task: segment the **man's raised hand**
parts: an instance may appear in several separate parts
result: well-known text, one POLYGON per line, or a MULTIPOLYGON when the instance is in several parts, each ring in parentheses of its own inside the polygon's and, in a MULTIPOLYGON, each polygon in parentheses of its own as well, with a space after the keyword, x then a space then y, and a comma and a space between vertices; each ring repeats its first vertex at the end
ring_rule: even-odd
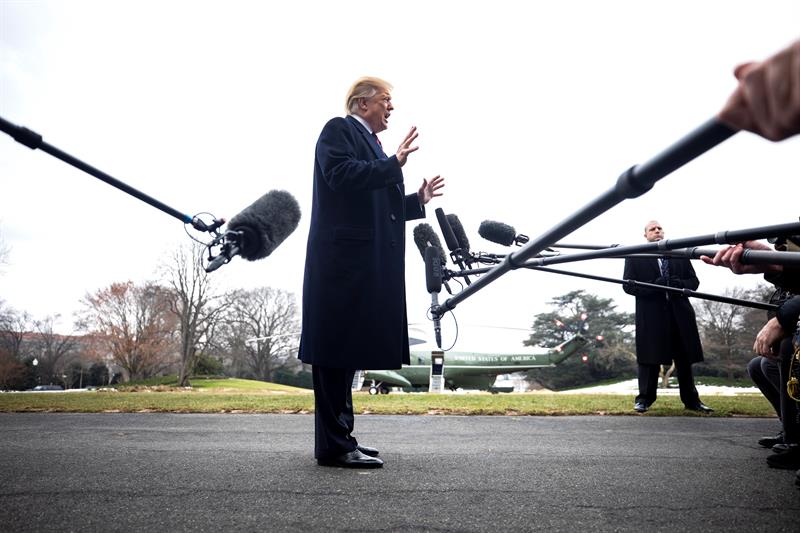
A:
POLYGON ((412 126, 405 138, 398 147, 396 154, 397 160, 401 167, 406 163, 408 155, 414 151, 418 150, 418 146, 411 146, 418 136, 417 130, 415 126, 412 126))

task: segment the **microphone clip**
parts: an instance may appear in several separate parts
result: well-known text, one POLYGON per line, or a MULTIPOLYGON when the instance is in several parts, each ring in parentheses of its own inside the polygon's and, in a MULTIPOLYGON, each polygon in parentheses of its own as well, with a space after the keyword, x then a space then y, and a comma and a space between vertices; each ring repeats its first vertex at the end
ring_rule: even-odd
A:
POLYGON ((233 257, 239 253, 243 246, 243 231, 229 230, 222 233, 216 232, 215 238, 206 245, 208 255, 205 267, 205 271, 209 273, 228 263, 233 257), (218 247, 216 255, 214 252, 218 247))
POLYGON ((441 320, 441 319, 447 311, 444 306, 437 303, 433 303, 429 309, 430 315, 433 320, 441 320))
POLYGON ((212 221, 209 223, 201 219, 198 214, 192 218, 191 223, 192 227, 198 231, 212 233, 215 237, 219 235, 218 229, 227 221, 224 218, 218 219, 212 215, 212 221))

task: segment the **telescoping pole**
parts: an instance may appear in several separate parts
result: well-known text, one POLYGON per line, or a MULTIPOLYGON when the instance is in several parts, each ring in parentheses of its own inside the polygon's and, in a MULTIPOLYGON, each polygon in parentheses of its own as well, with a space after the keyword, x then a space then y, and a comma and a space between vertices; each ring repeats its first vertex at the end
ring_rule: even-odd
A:
MULTIPOLYGON (((713 257, 717 250, 697 248, 698 246, 710 244, 729 244, 759 239, 792 235, 800 233, 800 222, 789 223, 739 230, 724 231, 700 236, 664 240, 633 245, 612 247, 598 250, 534 258, 524 264, 528 265, 541 266, 574 262, 592 259, 621 257, 648 254, 683 256, 694 259, 704 255, 713 257)), ((744 250, 741 261, 746 264, 773 263, 797 266, 800 261, 800 252, 779 252, 759 250, 744 250)))
POLYGON ((0 131, 4 132, 13 137, 18 142, 32 149, 39 149, 64 162, 71 165, 140 200, 180 220, 185 224, 192 223, 199 230, 206 231, 207 229, 202 221, 193 221, 193 217, 183 213, 144 193, 59 149, 45 142, 40 134, 21 126, 16 125, 0 117, 0 131))
POLYGON ((615 186, 537 238, 532 240, 519 250, 508 255, 504 261, 460 292, 443 302, 439 308, 431 311, 440 315, 455 308, 458 304, 511 270, 521 267, 529 259, 535 256, 551 245, 626 199, 638 197, 650 190, 657 181, 734 135, 736 131, 714 119, 710 119, 667 149, 647 162, 630 168, 619 177, 615 186))
MULTIPOLYGON (((770 311, 778 310, 778 305, 717 295, 695 291, 690 289, 667 286, 627 279, 618 279, 595 275, 536 266, 526 263, 526 269, 563 275, 633 287, 643 288, 689 297, 770 311)), ((479 274, 487 272, 490 267, 474 269, 473 273, 479 274)), ((462 276, 463 272, 455 272, 453 276, 462 276)))

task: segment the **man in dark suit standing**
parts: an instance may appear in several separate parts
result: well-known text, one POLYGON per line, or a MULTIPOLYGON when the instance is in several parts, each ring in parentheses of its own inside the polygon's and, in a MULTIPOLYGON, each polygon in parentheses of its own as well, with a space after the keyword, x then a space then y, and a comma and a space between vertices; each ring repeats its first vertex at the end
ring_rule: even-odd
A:
POLYGON ((445 184, 440 176, 424 181, 416 193, 405 195, 403 169, 409 155, 419 148, 413 144, 418 134, 415 127, 411 128, 393 156, 386 157, 376 133, 386 130, 392 109, 391 86, 382 79, 366 77, 358 80, 351 86, 346 99, 347 117, 332 118, 324 127, 316 144, 312 209, 305 267, 302 312, 302 328, 299 356, 303 362, 311 365, 315 395, 315 456, 319 465, 374 469, 383 465, 376 449, 359 444, 353 435, 354 420, 351 389, 355 371, 359 369, 396 369, 409 362, 405 291, 405 221, 425 217, 425 206, 445 184))
MULTIPOLYGON (((695 312, 687 297, 658 290, 624 285, 624 291, 636 297, 636 348, 639 391, 634 408, 638 412, 645 412, 656 399, 659 373, 661 364, 670 364, 674 359, 681 399, 687 409, 708 413, 714 410, 701 402, 693 381, 691 364, 703 361, 703 353, 696 322, 695 312)), ((625 260, 624 279, 693 290, 697 289, 699 282, 689 260, 685 258, 664 258, 633 257, 625 260)), ((657 221, 649 221, 645 227, 645 237, 650 243, 664 239, 663 229, 657 221)))

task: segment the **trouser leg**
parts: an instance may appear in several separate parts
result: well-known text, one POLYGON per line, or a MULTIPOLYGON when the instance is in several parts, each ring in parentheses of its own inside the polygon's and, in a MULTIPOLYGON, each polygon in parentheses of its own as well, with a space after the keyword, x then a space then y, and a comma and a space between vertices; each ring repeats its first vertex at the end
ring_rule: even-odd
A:
POLYGON ((676 373, 679 385, 679 391, 681 400, 685 406, 692 407, 700 403, 699 395, 693 381, 693 375, 691 363, 685 359, 675 359, 676 373))
POLYGON ((343 369, 323 367, 312 365, 312 374, 315 398, 315 457, 319 459, 325 459, 337 456, 351 451, 356 448, 356 441, 350 436, 354 426, 354 419, 351 388, 355 371, 350 369, 343 369))
POLYGON ((639 393, 635 401, 638 402, 642 401, 648 406, 655 402, 657 395, 657 391, 659 376, 660 365, 638 364, 638 377, 639 393))
POLYGON ((747 364, 747 372, 753 382, 758 388, 773 407, 778 416, 781 417, 780 392, 780 368, 778 362, 762 356, 756 356, 747 364))

